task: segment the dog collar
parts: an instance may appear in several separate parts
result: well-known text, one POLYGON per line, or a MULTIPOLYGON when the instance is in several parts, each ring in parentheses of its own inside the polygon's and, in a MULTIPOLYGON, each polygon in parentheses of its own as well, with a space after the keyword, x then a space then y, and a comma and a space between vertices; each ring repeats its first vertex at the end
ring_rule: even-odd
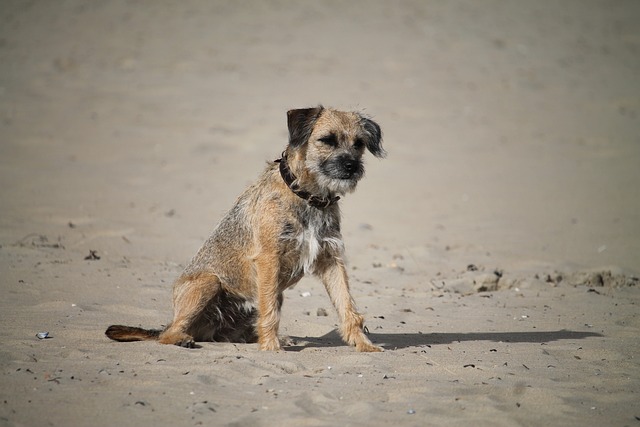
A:
POLYGON ((309 205, 319 209, 324 209, 337 202, 340 198, 339 196, 329 197, 321 197, 300 189, 294 182, 297 178, 288 167, 287 160, 285 153, 283 152, 282 157, 274 161, 279 164, 279 168, 280 174, 283 180, 293 193, 299 197, 307 201, 309 205))

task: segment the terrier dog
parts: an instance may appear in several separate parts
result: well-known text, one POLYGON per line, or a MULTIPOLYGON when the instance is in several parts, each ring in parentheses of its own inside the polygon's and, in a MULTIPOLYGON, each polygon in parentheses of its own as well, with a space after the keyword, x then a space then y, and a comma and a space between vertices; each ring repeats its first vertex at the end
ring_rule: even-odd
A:
POLYGON ((365 149, 380 158, 386 155, 382 145, 382 134, 379 125, 361 113, 341 111, 320 107, 287 111, 289 142, 281 158, 268 165, 257 182, 244 191, 176 281, 173 288, 174 319, 164 330, 151 330, 119 325, 111 325, 105 333, 110 339, 121 341, 156 340, 161 343, 193 348, 196 341, 237 342, 258 342, 260 350, 277 350, 281 348, 278 332, 284 290, 296 284, 305 274, 310 273, 320 278, 340 318, 340 333, 345 342, 363 352, 383 351, 380 347, 373 345, 363 331, 363 318, 357 311, 349 289, 340 224, 339 200, 341 195, 354 191, 358 182, 364 175, 363 156, 365 149))

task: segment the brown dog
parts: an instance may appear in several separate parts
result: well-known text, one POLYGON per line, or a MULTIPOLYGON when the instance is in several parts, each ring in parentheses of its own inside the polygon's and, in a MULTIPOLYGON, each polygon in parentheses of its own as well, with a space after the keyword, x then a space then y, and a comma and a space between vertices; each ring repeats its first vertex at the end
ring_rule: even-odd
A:
POLYGON ((321 107, 288 111, 289 143, 281 159, 269 165, 258 181, 242 194, 174 284, 173 292, 174 320, 164 331, 114 325, 105 332, 109 338, 120 341, 157 340, 161 343, 192 347, 196 341, 258 342, 261 350, 280 350, 278 330, 284 290, 294 285, 307 273, 312 273, 321 279, 340 318, 342 338, 359 351, 381 351, 380 347, 373 345, 363 332, 363 317, 357 312, 350 292, 344 260, 344 247, 340 230, 339 196, 353 191, 364 174, 362 158, 365 148, 377 157, 384 157, 380 126, 360 113, 339 111, 321 107))

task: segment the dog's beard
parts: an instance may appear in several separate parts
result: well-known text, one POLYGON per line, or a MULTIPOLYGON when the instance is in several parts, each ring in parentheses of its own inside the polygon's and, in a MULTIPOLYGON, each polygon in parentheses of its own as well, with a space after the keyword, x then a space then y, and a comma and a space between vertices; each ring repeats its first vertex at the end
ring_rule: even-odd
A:
POLYGON ((344 162, 340 158, 330 159, 310 167, 310 169, 314 169, 318 186, 324 191, 334 194, 345 194, 355 191, 358 181, 364 176, 364 166, 360 160, 351 159, 351 168, 345 167, 344 162))
POLYGON ((349 178, 351 179, 344 179, 332 178, 328 176, 321 173, 318 177, 318 183, 321 188, 328 190, 329 193, 334 194, 344 194, 353 192, 356 188, 359 179, 349 178))

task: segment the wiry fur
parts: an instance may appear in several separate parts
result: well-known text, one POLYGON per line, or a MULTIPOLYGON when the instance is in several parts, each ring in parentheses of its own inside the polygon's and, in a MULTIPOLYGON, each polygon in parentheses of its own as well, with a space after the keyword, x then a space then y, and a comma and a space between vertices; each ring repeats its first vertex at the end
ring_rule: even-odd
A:
MULTIPOLYGON (((280 346, 277 335, 284 290, 294 285, 306 274, 313 274, 321 279, 340 317, 342 337, 360 351, 380 351, 363 333, 363 317, 356 310, 350 294, 344 259, 344 247, 340 230, 340 212, 337 202, 322 209, 312 206, 292 191, 283 180, 277 164, 268 165, 260 178, 241 195, 176 281, 173 290, 174 319, 165 330, 159 331, 115 325, 108 328, 106 334, 114 340, 125 341, 150 339, 165 343, 190 347, 197 341, 259 342, 262 350, 278 350, 280 346)), ((361 114, 318 107, 288 111, 289 142, 283 159, 296 178, 292 185, 311 194, 330 198, 353 191, 364 174, 362 158, 365 148, 378 157, 384 156, 379 125, 361 114)))

